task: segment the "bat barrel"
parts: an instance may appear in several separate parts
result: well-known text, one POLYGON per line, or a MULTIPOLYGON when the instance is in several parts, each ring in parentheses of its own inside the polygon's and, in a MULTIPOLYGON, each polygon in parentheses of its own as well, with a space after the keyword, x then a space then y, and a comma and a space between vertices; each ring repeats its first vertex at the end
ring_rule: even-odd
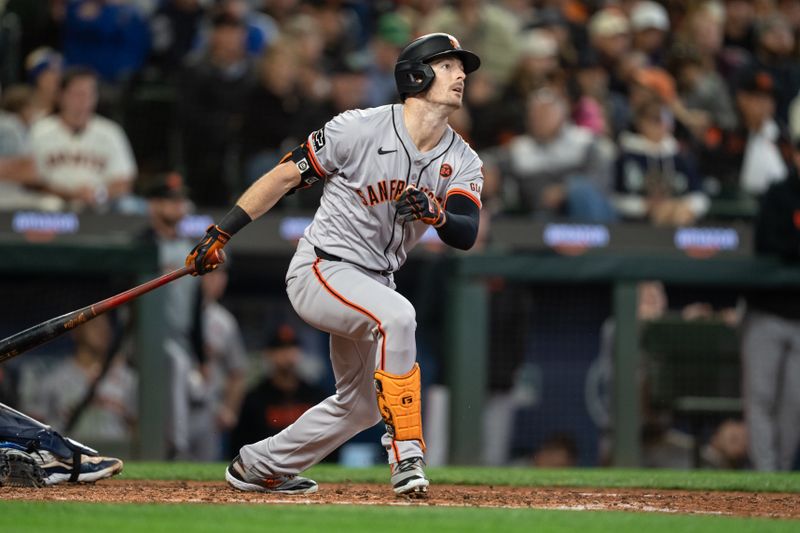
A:
POLYGON ((0 363, 35 347, 45 343, 94 317, 91 313, 90 306, 49 320, 43 323, 38 324, 0 341, 0 363))

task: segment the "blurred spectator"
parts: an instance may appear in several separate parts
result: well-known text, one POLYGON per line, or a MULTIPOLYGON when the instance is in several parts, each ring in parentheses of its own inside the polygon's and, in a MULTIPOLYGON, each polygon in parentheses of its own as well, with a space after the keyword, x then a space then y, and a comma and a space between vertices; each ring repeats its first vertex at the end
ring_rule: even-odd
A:
POLYGON ((243 19, 226 12, 216 12, 212 18, 212 29, 207 52, 190 59, 181 75, 179 109, 183 156, 187 182, 191 189, 192 200, 199 205, 206 207, 228 205, 244 186, 239 181, 237 160, 241 142, 241 132, 247 97, 254 83, 253 68, 244 46, 245 27, 243 19))
POLYGON ((724 80, 713 67, 704 62, 694 45, 679 42, 671 51, 668 60, 668 66, 677 83, 678 95, 688 110, 698 110, 707 114, 709 125, 728 130, 736 127, 736 115, 730 95, 729 89, 724 80))
POLYGON ((27 85, 10 86, 3 94, 0 115, 0 210, 22 209, 57 210, 63 207, 63 201, 55 196, 37 192, 32 189, 41 186, 41 178, 31 153, 28 138, 28 130, 36 112, 33 102, 33 92, 27 85))
POLYGON ((231 436, 231 455, 235 455, 243 445, 277 434, 296 420, 307 410, 323 399, 325 395, 322 391, 304 381, 297 370, 301 355, 300 347, 294 329, 286 324, 282 324, 277 329, 267 343, 262 353, 268 370, 267 375, 255 386, 249 390, 243 402, 238 419, 238 423, 231 436))
POLYGON ((630 25, 632 33, 632 48, 646 54, 651 65, 664 66, 664 55, 670 29, 670 21, 666 9, 659 3, 649 0, 636 2, 630 13, 630 25))
POLYGON ((400 52, 405 44, 411 40, 410 28, 407 22, 394 13, 386 13, 379 18, 377 30, 370 44, 370 50, 372 59, 367 71, 367 89, 366 106, 375 107, 397 101, 398 96, 394 74, 394 67, 400 52))
POLYGON ((51 48, 43 47, 35 50, 28 55, 25 62, 26 73, 28 80, 34 89, 31 105, 33 109, 32 116, 29 121, 29 125, 37 120, 55 112, 58 101, 62 70, 62 56, 51 48))
POLYGON ((727 0, 725 3, 724 14, 724 44, 725 48, 734 50, 744 54, 748 54, 755 49, 755 35, 754 26, 756 14, 752 0, 727 0))
POLYGON ((677 43, 695 49, 703 66, 709 71, 716 70, 728 83, 735 72, 750 60, 750 51, 731 44, 726 41, 726 23, 731 21, 726 7, 716 0, 711 0, 695 4, 688 11, 681 23, 677 37, 677 43))
POLYGON ((559 77, 560 69, 558 59, 558 44, 554 37, 545 30, 528 30, 520 36, 520 53, 511 73, 510 78, 503 95, 503 106, 504 110, 503 121, 512 132, 516 134, 522 133, 525 129, 525 111, 530 93, 541 88, 552 85, 559 77))
POLYGON ((103 80, 112 84, 126 81, 142 67, 149 51, 149 32, 146 20, 136 5, 132 5, 128 0, 115 1, 95 0, 72 0, 67 2, 63 29, 64 33, 63 49, 66 66, 88 66, 94 69, 103 80))
POLYGON ((64 72, 61 89, 59 113, 42 119, 33 125, 30 135, 31 148, 44 184, 48 191, 66 200, 71 207, 78 210, 89 208, 100 211, 111 209, 126 211, 136 207, 130 195, 137 169, 128 139, 119 124, 95 114, 98 97, 97 77, 93 70, 82 67, 75 67, 64 72))
POLYGON ((160 71, 161 75, 169 78, 182 63, 193 48, 197 39, 200 25, 203 19, 204 8, 200 0, 164 0, 150 19, 151 49, 151 60, 160 71))
POLYGON ((728 419, 724 421, 716 428, 709 441, 701 450, 700 464, 702 468, 721 469, 742 469, 747 462, 748 435, 745 423, 739 420, 728 419))
POLYGON ((46 420, 57 430, 63 432, 68 431, 74 438, 91 443, 104 442, 130 442, 137 417, 137 378, 124 357, 118 353, 108 353, 113 347, 113 330, 107 315, 101 315, 75 329, 72 334, 75 344, 74 353, 53 367, 51 372, 41 378, 36 395, 30 395, 34 403, 27 409, 34 417, 46 420), (91 387, 96 387, 92 400, 83 410, 72 428, 68 428, 68 422, 76 415, 75 411, 91 387), (105 359, 113 358, 106 372, 102 373, 105 359))
MULTIPOLYGON (((310 106, 304 110, 300 131, 312 131, 333 117, 347 110, 366 107, 367 72, 365 64, 356 57, 352 56, 333 66, 329 75, 330 87, 328 96, 316 106, 310 106)), ((314 190, 306 191, 305 196, 310 196, 314 194, 314 190)))
POLYGON ((630 112, 626 95, 610 90, 610 75, 603 66, 595 50, 587 49, 580 56, 572 71, 571 86, 573 101, 573 119, 576 125, 588 128, 596 135, 616 138, 623 130, 627 128, 630 120, 630 112))
POLYGON ((537 216, 552 216, 565 215, 575 220, 594 221, 608 221, 614 217, 606 196, 609 186, 612 162, 600 148, 597 140, 589 130, 571 124, 568 119, 569 107, 565 97, 550 89, 542 89, 530 95, 527 111, 527 132, 511 141, 500 157, 501 167, 505 172, 508 184, 517 187, 516 199, 521 209, 537 216))
POLYGON ((531 459, 532 466, 539 468, 569 468, 577 466, 578 454, 578 448, 574 437, 568 433, 557 433, 546 438, 534 453, 531 459))
POLYGON ((299 72, 299 83, 297 89, 299 96, 311 102, 320 102, 328 96, 330 85, 327 75, 323 70, 323 57, 324 41, 322 36, 316 30, 314 19, 308 15, 298 15, 287 22, 283 35, 287 43, 287 47, 291 48, 296 55, 299 72))
POLYGON ((629 104, 631 109, 635 109, 648 102, 655 99, 667 108, 691 138, 701 138, 711 125, 710 118, 706 112, 698 109, 689 109, 678 95, 675 81, 667 71, 659 67, 647 67, 637 69, 633 72, 629 89, 629 104))
POLYGON ((318 1, 307 3, 307 11, 311 14, 313 22, 313 31, 317 32, 322 39, 323 45, 321 60, 322 67, 326 72, 347 60, 357 51, 359 37, 362 32, 360 21, 350 6, 344 5, 339 2, 318 1))
POLYGON ((465 105, 462 109, 468 114, 471 127, 469 142, 472 148, 478 151, 505 143, 515 132, 512 127, 504 118, 509 108, 508 104, 499 98, 498 88, 489 75, 479 70, 471 74, 466 84, 465 97, 465 105))
MULTIPOLYGON (((747 310, 742 333, 743 378, 745 397, 744 409, 750 442, 749 447, 750 460, 756 470, 792 470, 800 441, 800 360, 800 301, 796 292, 780 288, 752 290, 746 295, 747 310)), ((755 222, 755 253, 776 257, 788 265, 796 266, 800 265, 800 216, 800 146, 795 146, 792 164, 786 179, 771 185, 761 200, 759 212, 755 222)))
POLYGON ((614 203, 619 213, 628 220, 648 220, 657 225, 690 225, 705 214, 709 206, 708 198, 702 191, 700 178, 691 162, 680 152, 680 148, 672 133, 672 118, 659 101, 653 100, 641 104, 634 110, 634 130, 623 133, 620 137, 620 153, 617 160, 614 203))
POLYGON ((196 42, 194 44, 194 50, 198 53, 205 53, 210 44, 211 36, 214 30, 214 16, 224 15, 241 21, 243 29, 244 48, 247 54, 254 56, 260 55, 279 35, 279 29, 272 17, 254 7, 254 2, 246 0, 217 0, 211 11, 211 18, 207 20, 200 26, 196 42))
POLYGON ((756 68, 747 70, 739 77, 735 94, 736 105, 740 115, 740 125, 738 129, 725 131, 713 127, 705 133, 701 162, 704 175, 713 177, 716 183, 714 192, 716 196, 732 198, 751 198, 762 194, 773 182, 783 180, 787 173, 786 153, 790 147, 788 136, 774 119, 774 80, 766 70, 756 68))
POLYGON ((551 34, 556 41, 559 54, 560 63, 564 66, 574 66, 582 52, 588 48, 585 30, 586 21, 585 13, 579 16, 577 21, 568 19, 561 9, 569 11, 569 7, 560 8, 554 7, 543 7, 537 9, 531 21, 524 26, 528 30, 536 29, 545 31, 551 34))
POLYGON ((788 110, 791 100, 797 95, 800 88, 800 65, 797 60, 795 35, 787 20, 777 13, 758 21, 756 28, 757 42, 755 56, 755 66, 766 71, 772 76, 774 84, 773 91, 773 96, 775 100, 775 117, 781 125, 788 123, 788 110))
POLYGON ((600 63, 610 75, 610 86, 612 90, 625 94, 627 83, 623 80, 624 74, 619 71, 623 59, 629 56, 630 44, 630 24, 624 13, 614 8, 604 8, 593 15, 589 21, 588 26, 589 42, 591 49, 596 52, 600 63))
POLYGON ((213 461, 223 459, 223 438, 236 424, 241 403, 245 390, 245 378, 247 358, 241 333, 236 318, 219 302, 227 287, 229 265, 225 263, 213 272, 201 278, 203 298, 203 333, 205 357, 201 370, 206 392, 192 407, 191 424, 192 457, 197 460, 213 461))
POLYGON ((243 128, 243 161, 247 181, 252 182, 259 178, 268 168, 272 168, 291 147, 298 144, 305 132, 300 132, 297 127, 298 118, 305 103, 298 89, 300 82, 300 69, 298 63, 298 56, 290 45, 279 42, 270 47, 259 61, 257 67, 258 83, 251 88, 246 100, 243 128))
POLYGON ((518 57, 520 24, 510 13, 503 8, 485 0, 456 0, 453 6, 441 7, 427 17, 418 29, 418 33, 444 32, 454 35, 458 35, 461 46, 466 49, 472 50, 482 58, 482 68, 499 84, 507 83, 518 57))
MULTIPOLYGON (((206 391, 201 370, 205 355, 202 323, 203 317, 200 278, 187 276, 160 288, 164 293, 164 314, 165 320, 163 346, 167 359, 164 364, 169 376, 169 399, 167 409, 166 432, 169 458, 186 460, 194 457, 195 446, 200 449, 200 444, 192 440, 192 409, 195 404, 202 405, 206 398, 206 391)), ((185 254, 193 245, 190 239, 179 233, 179 224, 189 212, 188 192, 185 187, 181 175, 173 172, 156 175, 145 183, 144 194, 148 201, 150 226, 142 237, 143 241, 157 246, 159 265, 163 272, 168 272, 183 266, 185 254)))

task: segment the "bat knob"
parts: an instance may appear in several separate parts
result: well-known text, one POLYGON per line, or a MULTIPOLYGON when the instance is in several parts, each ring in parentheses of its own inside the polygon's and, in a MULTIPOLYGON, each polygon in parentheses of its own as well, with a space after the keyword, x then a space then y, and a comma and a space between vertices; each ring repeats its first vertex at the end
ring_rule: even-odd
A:
POLYGON ((210 258, 211 259, 210 263, 214 265, 218 265, 224 263, 227 259, 225 251, 220 249, 214 251, 210 258))

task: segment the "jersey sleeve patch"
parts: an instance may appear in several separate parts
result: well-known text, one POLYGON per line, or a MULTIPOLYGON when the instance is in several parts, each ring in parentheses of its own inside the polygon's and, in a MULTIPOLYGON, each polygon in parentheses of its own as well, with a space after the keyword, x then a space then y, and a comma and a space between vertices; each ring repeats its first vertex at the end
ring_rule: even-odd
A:
POLYGON ((322 149, 325 145, 325 135, 324 128, 315 131, 311 134, 309 138, 313 151, 317 152, 322 149))

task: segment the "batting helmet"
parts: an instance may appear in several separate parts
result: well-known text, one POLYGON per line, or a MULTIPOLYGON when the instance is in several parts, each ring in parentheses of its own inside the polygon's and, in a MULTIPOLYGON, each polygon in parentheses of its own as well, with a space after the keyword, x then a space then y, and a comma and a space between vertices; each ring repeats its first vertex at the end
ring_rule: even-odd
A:
POLYGON ((448 33, 431 33, 418 38, 407 45, 402 51, 395 66, 395 78, 398 90, 403 100, 409 95, 421 92, 429 87, 435 76, 434 72, 428 63, 434 59, 447 55, 455 55, 462 61, 465 74, 469 74, 480 67, 480 59, 475 53, 462 49, 457 39, 448 33))

